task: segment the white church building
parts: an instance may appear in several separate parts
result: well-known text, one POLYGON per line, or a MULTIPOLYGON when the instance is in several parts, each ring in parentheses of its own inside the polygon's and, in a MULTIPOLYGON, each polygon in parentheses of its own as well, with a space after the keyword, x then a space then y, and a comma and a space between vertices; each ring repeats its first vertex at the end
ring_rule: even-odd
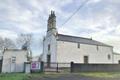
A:
POLYGON ((118 63, 120 59, 120 55, 118 53, 117 55, 113 53, 113 47, 111 46, 100 42, 92 39, 80 37, 68 35, 60 34, 57 32, 56 25, 56 17, 54 11, 51 11, 51 14, 49 15, 47 28, 47 32, 43 42, 43 54, 42 59, 43 61, 48 63, 48 64, 52 62, 65 63, 75 62, 76 63, 90 63, 105 64, 109 64, 118 63), (116 58, 118 59, 113 59, 116 58))

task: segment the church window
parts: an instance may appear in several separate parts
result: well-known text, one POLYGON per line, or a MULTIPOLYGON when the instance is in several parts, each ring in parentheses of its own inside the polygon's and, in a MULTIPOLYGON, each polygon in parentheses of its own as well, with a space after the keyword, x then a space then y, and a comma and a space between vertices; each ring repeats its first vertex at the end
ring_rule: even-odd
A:
POLYGON ((110 54, 108 54, 108 58, 110 61, 111 57, 110 54))
POLYGON ((11 59, 12 63, 14 63, 16 62, 16 57, 12 57, 12 61, 11 59))
POLYGON ((48 51, 50 51, 50 43, 48 46, 48 51))
POLYGON ((84 56, 84 63, 87 64, 88 64, 88 59, 89 57, 88 56, 84 56))
POLYGON ((98 52, 99 49, 99 46, 97 44, 96 48, 98 52))
POLYGON ((118 60, 119 65, 120 64, 120 60, 118 60))
POLYGON ((80 48, 80 43, 78 43, 78 48, 80 48))

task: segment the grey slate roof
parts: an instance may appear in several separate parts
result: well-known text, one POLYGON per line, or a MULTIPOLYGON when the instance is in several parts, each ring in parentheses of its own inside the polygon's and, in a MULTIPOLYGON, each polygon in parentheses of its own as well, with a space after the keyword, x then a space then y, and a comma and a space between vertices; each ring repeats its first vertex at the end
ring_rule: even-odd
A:
POLYGON ((120 53, 114 52, 113 53, 113 54, 118 55, 120 55, 120 53))
POLYGON ((100 42, 87 38, 80 37, 72 36, 68 35, 58 34, 57 40, 60 41, 74 42, 77 43, 88 44, 93 45, 104 46, 113 47, 111 46, 100 42))

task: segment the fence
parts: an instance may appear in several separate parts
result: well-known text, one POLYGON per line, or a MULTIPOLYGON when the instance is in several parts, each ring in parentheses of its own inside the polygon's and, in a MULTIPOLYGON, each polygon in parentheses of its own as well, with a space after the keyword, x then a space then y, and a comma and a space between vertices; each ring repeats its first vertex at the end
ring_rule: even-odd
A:
POLYGON ((58 63, 54 62, 48 63, 44 62, 43 66, 44 64, 43 69, 43 71, 46 72, 70 72, 70 63, 58 63))
POLYGON ((29 73, 38 72, 36 73, 40 72, 43 72, 43 62, 34 61, 32 62, 25 62, 24 65, 24 71, 25 73, 29 73))
POLYGON ((25 73, 38 72, 70 72, 70 63, 59 63, 53 62, 49 63, 43 62, 25 62, 25 71, 24 69, 25 73))
POLYGON ((118 72, 119 71, 120 73, 120 64, 87 64, 75 63, 71 62, 71 72, 86 72, 93 71, 91 72, 95 71, 99 71, 102 72, 100 71, 105 72, 118 72))
POLYGON ((0 60, 0 74, 2 71, 2 60, 0 60))

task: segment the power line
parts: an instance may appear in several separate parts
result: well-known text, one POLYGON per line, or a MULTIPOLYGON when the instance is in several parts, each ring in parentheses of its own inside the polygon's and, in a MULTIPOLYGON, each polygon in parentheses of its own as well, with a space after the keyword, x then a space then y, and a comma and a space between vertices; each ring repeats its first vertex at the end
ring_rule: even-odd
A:
POLYGON ((77 8, 75 12, 73 12, 73 13, 61 26, 65 25, 77 12, 90 0, 87 0, 83 2, 78 8, 78 10, 77 8))

